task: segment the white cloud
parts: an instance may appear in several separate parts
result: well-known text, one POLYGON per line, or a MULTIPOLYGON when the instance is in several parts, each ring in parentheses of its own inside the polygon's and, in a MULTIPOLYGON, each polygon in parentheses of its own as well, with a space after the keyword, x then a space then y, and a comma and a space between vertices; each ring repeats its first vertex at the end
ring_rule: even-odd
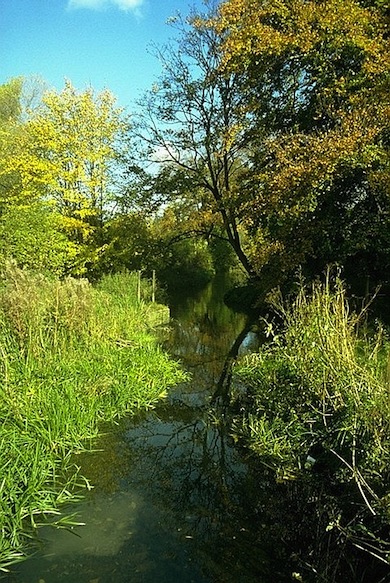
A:
POLYGON ((144 0, 68 0, 68 7, 75 9, 82 8, 98 10, 112 6, 114 6, 124 11, 132 11, 138 13, 140 8, 144 2, 144 0))
POLYGON ((142 3, 143 4, 144 0, 111 0, 112 3, 116 5, 122 10, 136 10, 141 7, 142 3))

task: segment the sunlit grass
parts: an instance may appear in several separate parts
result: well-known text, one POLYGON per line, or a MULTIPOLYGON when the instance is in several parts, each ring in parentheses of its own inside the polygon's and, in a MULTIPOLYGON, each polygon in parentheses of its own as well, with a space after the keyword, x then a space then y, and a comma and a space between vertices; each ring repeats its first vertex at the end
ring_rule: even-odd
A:
POLYGON ((0 291, 0 529, 0 569, 4 570, 22 555, 38 524, 45 522, 66 523, 67 519, 59 514, 59 507, 74 497, 84 483, 71 461, 71 454, 88 448, 98 433, 99 423, 152 406, 165 395, 168 388, 184 377, 177 364, 170 360, 157 344, 152 328, 168 320, 168 308, 138 300, 138 276, 130 274, 108 277, 94 289, 86 280, 68 279, 61 281, 27 273, 11 266, 6 271, 0 291))

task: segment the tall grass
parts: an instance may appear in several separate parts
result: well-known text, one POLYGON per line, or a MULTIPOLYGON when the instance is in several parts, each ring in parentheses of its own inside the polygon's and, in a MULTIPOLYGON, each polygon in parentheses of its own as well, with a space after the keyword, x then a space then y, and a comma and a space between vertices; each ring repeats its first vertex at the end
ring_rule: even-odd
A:
MULTIPOLYGON (((302 286, 294 301, 288 305, 278 300, 276 307, 284 321, 284 329, 278 334, 274 333, 271 343, 246 359, 235 372, 249 389, 243 417, 237 423, 236 430, 263 462, 273 468, 280 479, 292 479, 314 471, 323 473, 329 483, 341 484, 356 491, 358 498, 354 503, 361 512, 358 499, 364 507, 363 515, 374 518, 377 524, 390 523, 390 462, 390 421, 389 344, 381 327, 371 334, 364 330, 364 312, 359 315, 351 311, 342 282, 331 278, 329 273, 324 284, 316 283, 310 290, 302 286)), ((380 542, 375 532, 370 532, 361 514, 357 520, 351 519, 343 534, 385 562, 390 546, 380 542), (368 535, 364 542, 356 531, 368 535)), ((342 510, 337 528, 342 528, 342 510)), ((329 523, 330 530, 336 525, 329 523)))
POLYGON ((63 503, 74 498, 83 483, 76 466, 71 463, 71 454, 89 447, 90 442, 98 433, 100 421, 151 407, 166 394, 167 388, 183 378, 183 372, 160 349, 153 331, 156 325, 167 321, 170 313, 166 307, 137 300, 137 275, 123 274, 105 278, 95 289, 85 280, 66 279, 62 281, 28 273, 9 265, 5 271, 0 290, 0 527, 0 569, 5 570, 15 560, 21 557, 38 523, 46 522, 66 523, 59 510, 63 503))

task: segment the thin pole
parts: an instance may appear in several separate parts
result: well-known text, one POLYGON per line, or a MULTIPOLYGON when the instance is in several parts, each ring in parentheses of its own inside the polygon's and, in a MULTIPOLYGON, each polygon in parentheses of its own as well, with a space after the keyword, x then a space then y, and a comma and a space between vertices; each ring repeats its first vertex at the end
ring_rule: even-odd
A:
POLYGON ((152 273, 152 303, 155 303, 155 293, 156 283, 155 270, 153 270, 152 273))
POLYGON ((138 276, 137 289, 137 293, 138 303, 142 302, 141 301, 141 270, 138 270, 138 276))

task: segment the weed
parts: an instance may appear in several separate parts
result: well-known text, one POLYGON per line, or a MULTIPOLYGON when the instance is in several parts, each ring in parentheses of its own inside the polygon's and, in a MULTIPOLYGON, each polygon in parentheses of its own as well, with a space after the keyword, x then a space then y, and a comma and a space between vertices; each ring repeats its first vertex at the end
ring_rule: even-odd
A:
POLYGON ((236 375, 248 386, 248 391, 245 414, 236 423, 236 431, 257 454, 261 460, 276 471, 279 477, 290 479, 316 472, 326 477, 327 482, 354 488, 361 500, 353 503, 360 509, 355 518, 339 519, 337 529, 356 546, 365 550, 386 562, 390 544, 380 540, 379 533, 370 532, 366 524, 377 521, 382 529, 389 516, 388 491, 390 452, 389 345, 381 327, 371 336, 363 329, 363 314, 353 313, 350 309, 344 286, 338 278, 333 281, 329 273, 324 284, 317 283, 309 290, 302 286, 294 301, 288 304, 279 301, 275 307, 284 320, 284 331, 256 354, 250 356, 237 368, 236 375), (370 541, 361 537, 363 530, 371 535, 370 541))

